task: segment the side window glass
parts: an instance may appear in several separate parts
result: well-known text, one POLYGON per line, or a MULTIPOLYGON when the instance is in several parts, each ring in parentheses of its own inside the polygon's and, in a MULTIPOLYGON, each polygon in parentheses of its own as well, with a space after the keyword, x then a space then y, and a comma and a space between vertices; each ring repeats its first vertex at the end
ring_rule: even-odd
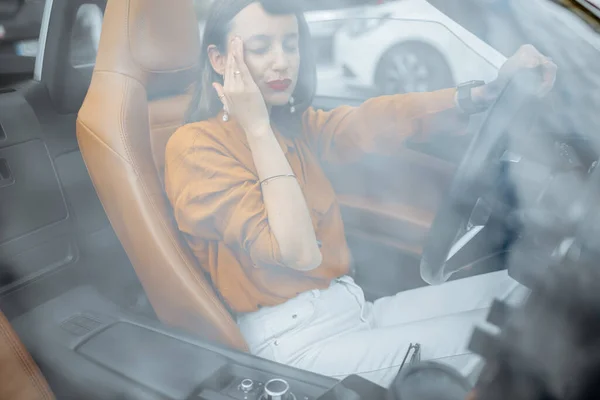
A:
POLYGON ((99 6, 95 4, 83 4, 78 9, 70 40, 70 61, 72 66, 76 68, 87 67, 93 66, 95 63, 103 20, 103 12, 99 6))

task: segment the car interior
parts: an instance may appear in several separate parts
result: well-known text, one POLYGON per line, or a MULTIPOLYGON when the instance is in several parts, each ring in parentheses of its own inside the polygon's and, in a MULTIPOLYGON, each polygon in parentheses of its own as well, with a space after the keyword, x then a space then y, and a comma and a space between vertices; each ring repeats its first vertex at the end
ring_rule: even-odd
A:
MULTIPOLYGON (((0 333, 0 383, 0 399, 82 399, 244 399, 273 398, 265 392, 291 392, 297 399, 379 398, 382 389, 351 376, 343 382, 251 356, 232 315, 181 238, 163 189, 164 148, 171 134, 182 124, 200 50, 198 25, 191 0, 46 0, 34 79, 0 90, 0 333), (86 5, 102 12, 102 31, 93 62, 73 62, 73 34, 77 29, 79 10, 86 5)), ((354 276, 370 299, 425 285, 418 268, 431 226, 472 136, 467 135, 450 143, 441 138, 428 145, 409 143, 401 155, 327 170, 336 189, 354 258, 354 276)), ((314 107, 328 110, 340 104, 360 104, 355 100, 322 96, 315 98, 314 107)), ((485 272, 499 268, 487 257, 485 272)), ((478 273, 476 262, 468 273, 478 273)))
POLYGON ((0 267, 0 308, 16 333, 8 333, 9 326, 3 322, 2 381, 19 370, 23 372, 21 397, 13 396, 12 387, 2 385, 2 398, 37 398, 27 390, 37 390, 39 399, 51 396, 36 366, 37 363, 56 398, 171 398, 233 398, 254 393, 258 397, 269 380, 283 379, 298 398, 318 398, 338 381, 251 356, 232 317, 181 240, 161 187, 165 143, 181 122, 198 57, 199 33, 191 1, 170 2, 155 0, 101 1, 47 0, 41 34, 42 49, 37 60, 34 79, 2 90, 0 94, 0 267), (105 14, 96 64, 72 63, 72 37, 80 7, 94 4, 105 14), (32 354, 34 365, 24 348, 32 354))

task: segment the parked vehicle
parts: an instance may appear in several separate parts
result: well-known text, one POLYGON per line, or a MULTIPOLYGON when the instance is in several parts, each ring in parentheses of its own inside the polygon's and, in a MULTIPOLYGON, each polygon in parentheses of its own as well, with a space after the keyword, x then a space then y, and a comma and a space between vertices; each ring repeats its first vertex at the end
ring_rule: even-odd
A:
POLYGON ((494 78, 498 68, 506 58, 476 36, 424 0, 403 0, 352 9, 352 17, 347 20, 339 30, 334 41, 335 63, 341 69, 343 78, 348 86, 364 88, 373 88, 384 94, 429 91, 451 86, 459 82, 472 79, 490 80, 494 78))

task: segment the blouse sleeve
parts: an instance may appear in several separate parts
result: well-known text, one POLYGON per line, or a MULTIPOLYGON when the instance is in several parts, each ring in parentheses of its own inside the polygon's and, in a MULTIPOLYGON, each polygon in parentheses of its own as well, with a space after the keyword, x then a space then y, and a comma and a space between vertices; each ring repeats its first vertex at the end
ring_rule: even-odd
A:
POLYGON ((170 141, 167 147, 165 176, 166 190, 174 211, 175 218, 179 228, 183 233, 205 240, 223 241, 228 247, 246 252, 257 267, 268 265, 283 266, 279 246, 270 228, 259 182, 255 174, 230 155, 220 142, 217 135, 193 126, 180 128, 195 132, 187 132, 170 141))
POLYGON ((427 93, 415 93, 376 97, 368 100, 358 107, 341 106, 330 111, 323 111, 309 108, 303 116, 303 128, 308 140, 323 161, 336 163, 351 161, 363 154, 375 153, 390 155, 398 151, 408 138, 418 141, 426 140, 432 133, 459 135, 465 133, 469 120, 457 107, 455 103, 456 89, 445 89, 427 93))

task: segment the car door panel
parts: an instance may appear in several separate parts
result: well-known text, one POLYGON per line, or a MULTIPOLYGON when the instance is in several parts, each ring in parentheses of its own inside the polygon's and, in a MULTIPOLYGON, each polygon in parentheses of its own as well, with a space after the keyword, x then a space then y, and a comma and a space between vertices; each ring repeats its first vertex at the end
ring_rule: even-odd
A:
POLYGON ((113 231, 98 199, 80 154, 75 137, 75 113, 57 113, 44 84, 32 81, 0 93, 0 123, 3 132, 0 138, 0 234, 0 307, 10 319, 57 295, 82 281, 92 282, 104 291, 109 290, 114 297, 122 299, 130 294, 141 293, 141 287, 122 248, 113 231))
POLYGON ((336 191, 343 215, 346 228, 348 234, 359 233, 373 235, 397 248, 415 255, 420 255, 423 242, 453 175, 455 164, 406 148, 393 157, 369 156, 360 161, 349 165, 331 166, 326 167, 326 171, 336 191))
POLYGON ((45 272, 49 272, 74 260, 75 248, 68 236, 68 220, 69 214, 63 193, 47 147, 42 139, 41 128, 34 111, 25 99, 20 91, 10 91, 0 95, 0 121, 6 138, 0 144, 0 162, 3 166, 3 178, 0 184, 0 293, 5 292, 45 272))
POLYGON ((434 214, 424 210, 406 204, 390 202, 382 203, 377 200, 354 195, 340 195, 338 199, 346 228, 346 234, 361 237, 365 235, 371 236, 371 240, 376 240, 398 250, 419 256, 422 250, 422 244, 432 222, 434 214))
POLYGON ((87 283, 123 306, 153 317, 153 313, 144 297, 142 288, 120 243, 110 225, 95 191, 80 153, 75 133, 76 114, 87 91, 92 74, 94 55, 94 45, 105 5, 105 0, 56 1, 46 2, 47 23, 42 24, 40 54, 36 67, 35 79, 0 90, 0 124, 4 133, 0 137, 0 161, 3 157, 10 167, 10 184, 0 185, 0 309, 11 319, 77 285, 87 283), (91 16, 95 24, 82 26, 83 10, 91 16), (71 57, 75 54, 85 54, 90 64, 82 64, 82 59, 71 57))
POLYGON ((0 162, 4 164, 5 172, 3 178, 8 183, 0 188, 0 222, 2 227, 0 231, 0 243, 4 243, 17 237, 22 236, 48 225, 58 223, 68 217, 65 201, 48 153, 43 141, 35 139, 0 149, 0 162), (43 199, 35 195, 43 193, 43 199))
POLYGON ((432 222, 450 183, 455 169, 454 164, 429 155, 406 148, 393 157, 367 157, 364 161, 341 167, 328 168, 328 173, 338 196, 347 236, 355 261, 356 278, 370 298, 375 298, 424 285, 418 272, 418 261, 432 222))
MULTIPOLYGON (((337 165, 324 165, 324 169, 336 192, 341 211, 347 237, 354 259, 355 277, 369 297, 377 297, 424 285, 418 273, 418 262, 431 224, 452 180, 456 166, 468 144, 470 135, 457 137, 433 137, 425 143, 412 143, 409 139, 401 151, 393 156, 369 155, 354 163, 337 165)), ((360 102, 329 97, 318 97, 313 105, 318 108, 331 109, 343 104, 359 105, 360 102)))

